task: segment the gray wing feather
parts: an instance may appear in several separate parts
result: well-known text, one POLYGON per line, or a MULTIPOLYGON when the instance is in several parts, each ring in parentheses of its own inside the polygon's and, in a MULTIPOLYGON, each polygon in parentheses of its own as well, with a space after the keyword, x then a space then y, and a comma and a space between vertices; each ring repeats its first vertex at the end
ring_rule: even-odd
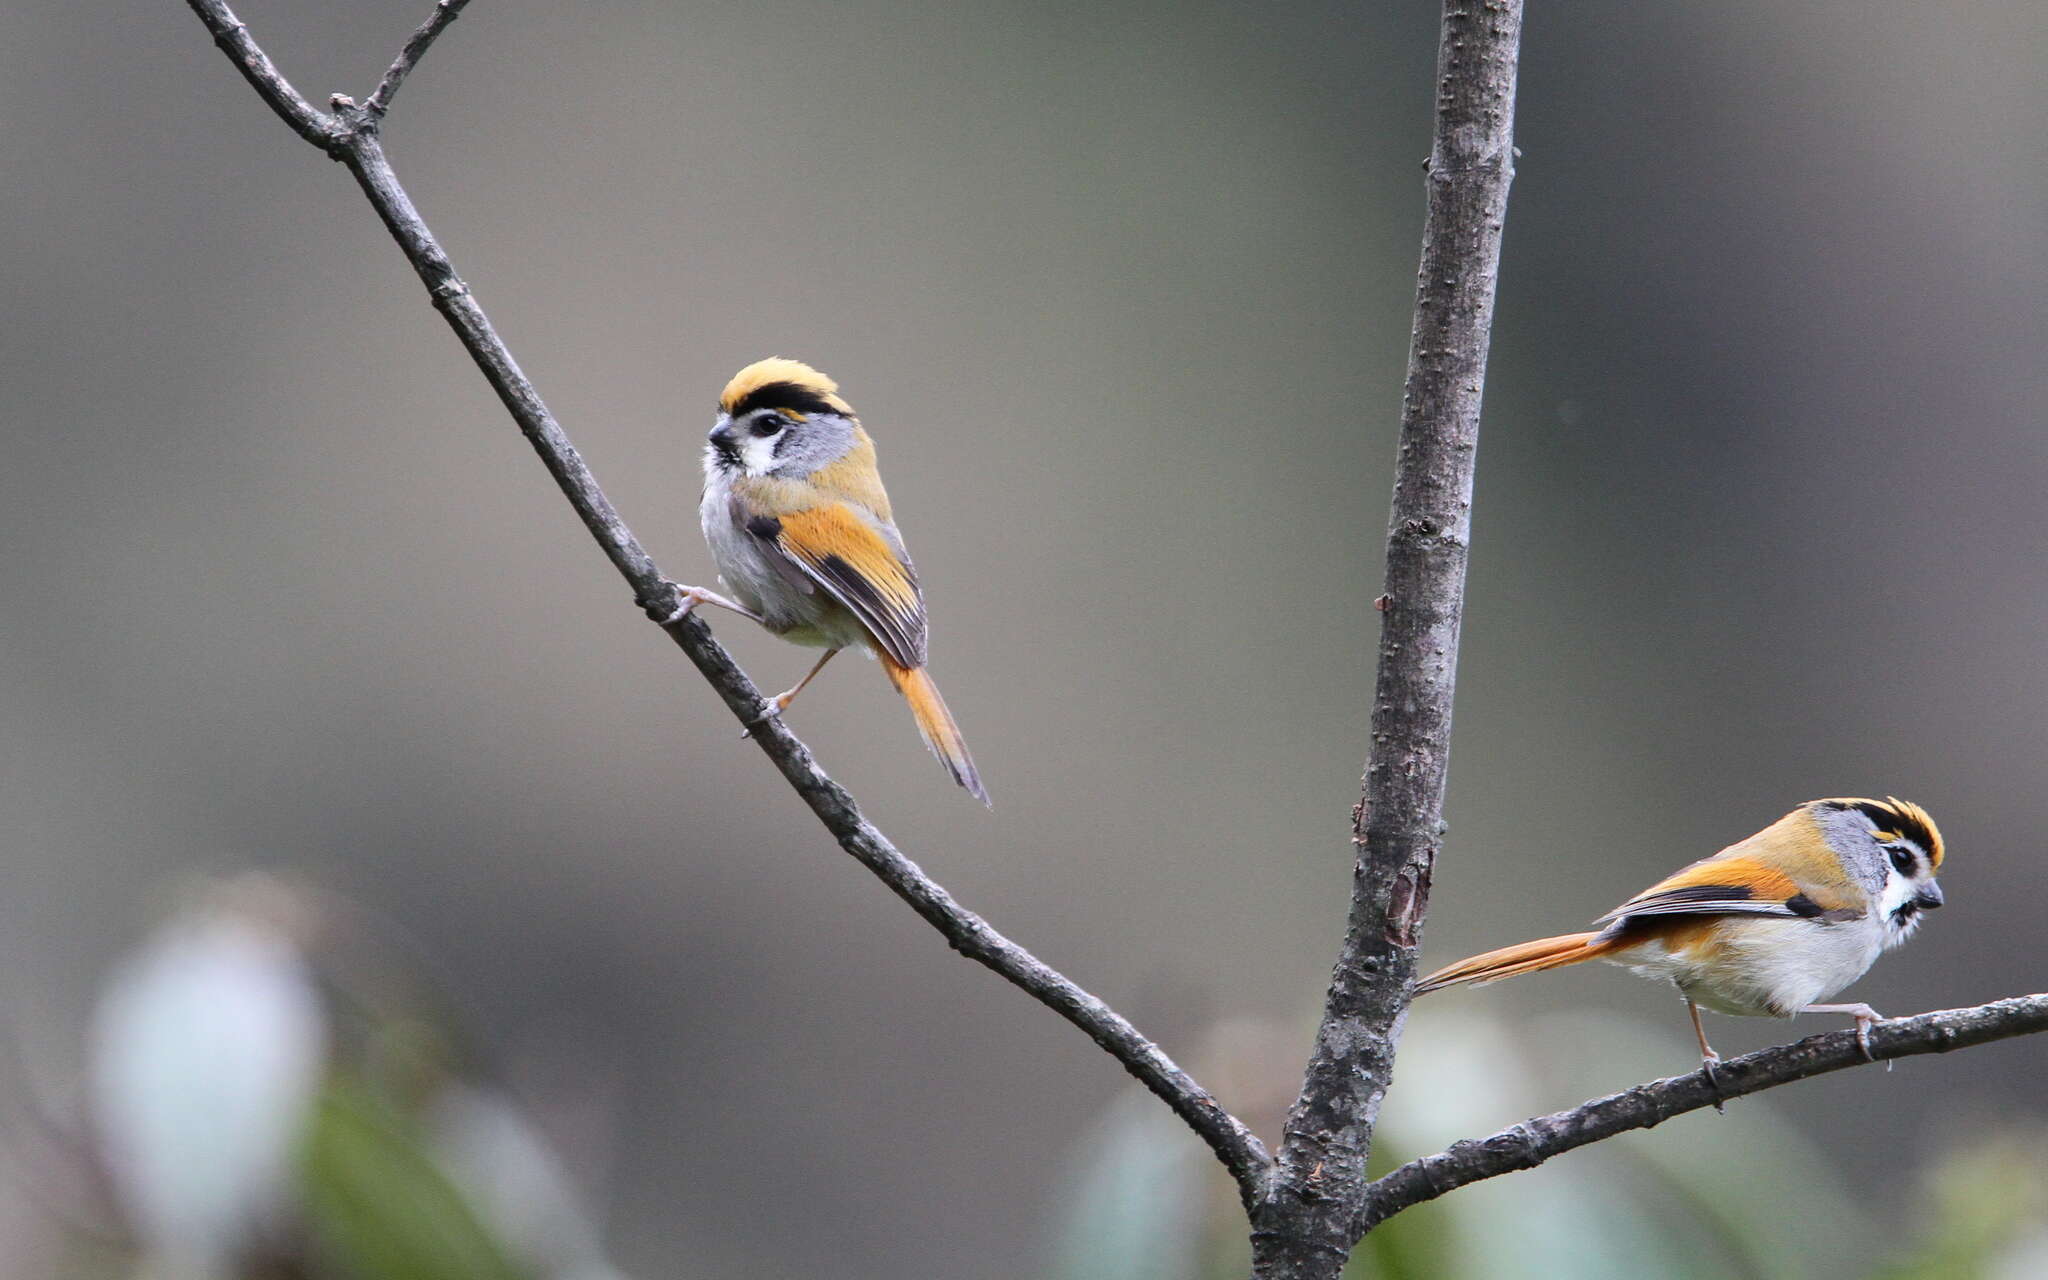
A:
POLYGON ((1731 914, 1791 918, 1805 918, 1782 903, 1734 899, 1698 899, 1674 902, 1651 899, 1625 905, 1597 918, 1594 924, 1605 924, 1636 916, 1691 914, 1731 914))
POLYGON ((759 537, 749 526, 749 515, 744 504, 735 493, 728 498, 728 514, 734 529, 751 540, 762 551, 761 560, 791 588, 805 595, 815 594, 819 586, 801 566, 784 553, 773 537, 759 537))

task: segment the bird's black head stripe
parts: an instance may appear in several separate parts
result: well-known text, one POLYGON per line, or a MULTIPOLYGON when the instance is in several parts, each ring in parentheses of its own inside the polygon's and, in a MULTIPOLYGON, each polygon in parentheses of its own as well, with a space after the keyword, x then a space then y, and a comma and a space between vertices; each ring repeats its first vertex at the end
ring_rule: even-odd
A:
POLYGON ((839 412, 827 394, 815 388, 788 381, 778 381, 764 384, 752 390, 728 411, 735 420, 751 412, 765 408, 788 410, 806 414, 839 412))
POLYGON ((1915 843, 1921 850, 1931 853, 1936 847, 1937 841, 1923 820, 1916 813, 1876 801, 1865 801, 1854 806, 1874 823, 1879 830, 1896 832, 1915 843))

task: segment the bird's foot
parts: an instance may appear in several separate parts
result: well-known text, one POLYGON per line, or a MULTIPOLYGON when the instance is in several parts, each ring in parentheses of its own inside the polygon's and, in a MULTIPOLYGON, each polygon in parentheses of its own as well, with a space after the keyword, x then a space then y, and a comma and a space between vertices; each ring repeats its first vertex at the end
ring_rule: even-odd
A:
POLYGON ((679 600, 678 606, 667 616, 657 620, 662 627, 673 626, 687 616, 700 604, 710 604, 732 611, 758 623, 765 623, 762 615, 708 589, 670 582, 666 584, 674 589, 679 600))
POLYGON ((1715 1097, 1714 1106, 1717 1113, 1725 1115, 1725 1098, 1716 1067, 1721 1060, 1717 1053, 1710 1051, 1703 1056, 1700 1072, 1715 1097))
POLYGON ((761 712, 743 728, 740 736, 742 740, 750 738, 755 729, 769 721, 780 717, 794 699, 797 689, 792 689, 763 701, 761 712))
MULTIPOLYGON (((1871 1027, 1887 1019, 1867 1004, 1859 1003, 1840 1004, 1812 1004, 1804 1007, 1798 1012, 1847 1014, 1856 1020, 1856 1032, 1858 1044, 1866 1061, 1876 1062, 1871 1040, 1871 1027)), ((1888 1071, 1892 1064, 1887 1062, 1888 1071)))

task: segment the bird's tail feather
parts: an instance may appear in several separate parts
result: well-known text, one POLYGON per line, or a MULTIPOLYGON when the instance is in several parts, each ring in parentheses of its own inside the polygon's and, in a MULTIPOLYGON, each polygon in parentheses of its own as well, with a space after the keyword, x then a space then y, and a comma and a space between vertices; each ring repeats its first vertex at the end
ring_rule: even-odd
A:
POLYGON ((1454 985, 1489 983, 1500 979, 1581 962, 1595 958, 1613 949, 1616 944, 1591 931, 1535 940, 1475 955, 1429 975, 1417 983, 1416 994, 1420 995, 1454 985))
POLYGON ((906 667, 897 663, 885 652, 877 652, 878 656, 891 682, 908 703, 922 738, 958 784, 986 805, 991 803, 961 732, 946 705, 935 683, 922 667, 906 667))

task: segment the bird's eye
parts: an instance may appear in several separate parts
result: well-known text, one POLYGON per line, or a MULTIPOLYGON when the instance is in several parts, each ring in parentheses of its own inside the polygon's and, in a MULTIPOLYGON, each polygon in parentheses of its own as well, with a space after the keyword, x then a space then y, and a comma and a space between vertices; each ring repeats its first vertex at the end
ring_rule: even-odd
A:
POLYGON ((1887 849, 1891 864, 1901 875, 1910 876, 1913 868, 1913 857, 1905 848, 1898 846, 1892 846, 1887 849))
POLYGON ((786 425, 785 420, 778 415, 768 415, 755 420, 750 427, 751 434, 757 437, 767 437, 775 434, 786 425))

